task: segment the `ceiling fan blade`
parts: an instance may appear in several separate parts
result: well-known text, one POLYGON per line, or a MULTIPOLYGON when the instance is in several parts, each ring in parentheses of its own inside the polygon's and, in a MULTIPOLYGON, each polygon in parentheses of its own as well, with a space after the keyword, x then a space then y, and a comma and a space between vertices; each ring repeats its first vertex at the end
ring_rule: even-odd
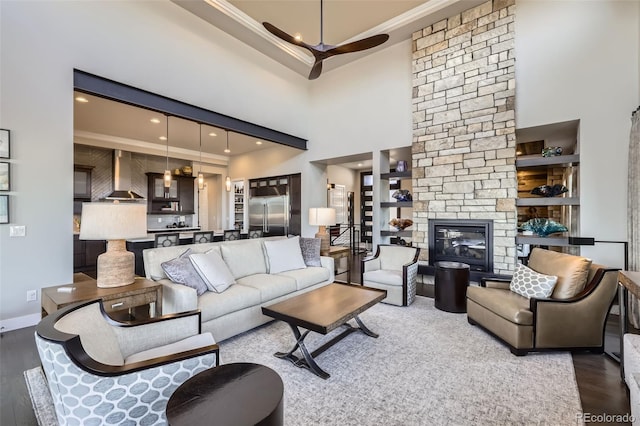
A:
POLYGON ((317 79, 320 75, 322 71, 322 60, 316 60, 316 61, 313 66, 309 75, 308 79, 311 80, 317 79))
POLYGON ((311 46, 303 42, 288 34, 271 24, 267 22, 263 22, 263 26, 271 33, 277 37, 285 41, 298 46, 311 50, 311 46))
POLYGON ((327 53, 332 55, 355 52, 369 49, 375 47, 384 43, 389 39, 389 34, 379 34, 374 36, 373 36, 353 42, 338 46, 335 47, 327 51, 327 53))

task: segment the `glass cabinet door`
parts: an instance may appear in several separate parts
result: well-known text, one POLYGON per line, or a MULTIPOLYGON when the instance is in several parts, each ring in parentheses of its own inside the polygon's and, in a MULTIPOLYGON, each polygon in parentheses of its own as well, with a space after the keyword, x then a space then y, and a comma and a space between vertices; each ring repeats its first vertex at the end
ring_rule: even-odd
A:
POLYGON ((178 199, 178 183, 176 179, 171 180, 171 185, 168 189, 164 187, 164 178, 155 178, 154 183, 154 199, 178 199))

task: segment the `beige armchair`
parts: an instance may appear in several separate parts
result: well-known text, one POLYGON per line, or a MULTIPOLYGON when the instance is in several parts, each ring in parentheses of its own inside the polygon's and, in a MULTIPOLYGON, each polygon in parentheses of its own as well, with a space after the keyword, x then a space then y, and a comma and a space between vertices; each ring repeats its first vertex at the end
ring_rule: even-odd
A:
POLYGON ((361 271, 361 281, 362 285, 387 291, 387 297, 381 302, 401 306, 407 306, 414 302, 416 291, 419 248, 396 245, 378 245, 375 256, 362 260, 361 271))
POLYGON ((100 299, 71 305, 44 318, 36 327, 35 340, 59 424, 166 424, 165 410, 168 399, 177 387, 195 374, 218 364, 219 349, 210 333, 200 333, 200 311, 194 311, 157 317, 141 323, 121 323, 113 321, 105 313, 100 299))
POLYGON ((511 291, 509 285, 509 280, 483 279, 480 286, 470 286, 467 291, 467 305, 468 323, 478 325, 504 342, 510 349, 513 354, 520 356, 532 351, 555 350, 588 350, 598 353, 604 352, 604 330, 608 314, 616 294, 617 287, 616 274, 617 269, 610 269, 598 264, 592 264, 590 260, 582 257, 536 248, 531 253, 528 264, 530 268, 537 272, 558 277, 557 283, 550 298, 534 298, 528 299, 511 291))

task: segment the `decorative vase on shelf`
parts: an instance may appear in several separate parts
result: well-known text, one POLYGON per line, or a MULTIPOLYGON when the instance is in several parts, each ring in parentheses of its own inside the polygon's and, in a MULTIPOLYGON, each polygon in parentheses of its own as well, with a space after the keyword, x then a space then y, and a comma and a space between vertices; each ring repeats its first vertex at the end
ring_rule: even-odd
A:
POLYGON ((545 237, 555 233, 562 232, 567 232, 568 230, 565 226, 550 219, 546 218, 533 218, 522 224, 521 229, 527 231, 531 231, 535 234, 541 237, 545 237))
POLYGON ((545 197, 554 197, 561 194, 568 192, 568 188, 561 184, 557 184, 553 185, 543 185, 533 188, 530 192, 531 194, 538 195, 545 197))
POLYGON ((399 190, 396 190, 392 195, 392 197, 398 201, 412 201, 412 196, 409 190, 403 189, 399 190))
POLYGON ((541 155, 544 157, 548 157, 557 156, 561 155, 563 151, 562 147, 546 147, 542 149, 541 155))

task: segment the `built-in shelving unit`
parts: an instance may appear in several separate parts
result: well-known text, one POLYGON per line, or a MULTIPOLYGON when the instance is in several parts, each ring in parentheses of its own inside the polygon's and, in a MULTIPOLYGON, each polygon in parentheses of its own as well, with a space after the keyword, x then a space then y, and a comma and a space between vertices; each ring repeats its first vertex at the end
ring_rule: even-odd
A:
MULTIPOLYGON (((389 242, 394 243, 396 239, 412 237, 412 230, 394 230, 388 223, 392 215, 390 213, 384 214, 385 209, 395 209, 394 217, 401 218, 411 218, 413 213, 409 210, 413 208, 413 201, 397 201, 381 201, 380 205, 385 221, 380 232, 380 237, 391 237, 389 242)), ((394 171, 387 173, 381 173, 380 178, 381 184, 383 188, 387 188, 389 194, 388 198, 391 198, 391 192, 402 188, 401 180, 410 180, 412 176, 411 170, 405 170, 403 171, 394 171)))
POLYGON ((577 238, 579 231, 579 172, 580 158, 577 138, 579 121, 567 122, 516 130, 518 156, 515 162, 518 180, 518 197, 516 201, 519 226, 527 220, 534 217, 549 218, 566 226, 569 230, 564 233, 557 233, 546 237, 518 234, 515 243, 541 246, 571 247, 593 243, 593 238, 577 238), (551 197, 538 196, 529 192, 537 186, 563 184, 569 191, 557 196, 551 197), (564 151, 562 155, 543 157, 541 154, 542 148, 559 146, 564 151))

